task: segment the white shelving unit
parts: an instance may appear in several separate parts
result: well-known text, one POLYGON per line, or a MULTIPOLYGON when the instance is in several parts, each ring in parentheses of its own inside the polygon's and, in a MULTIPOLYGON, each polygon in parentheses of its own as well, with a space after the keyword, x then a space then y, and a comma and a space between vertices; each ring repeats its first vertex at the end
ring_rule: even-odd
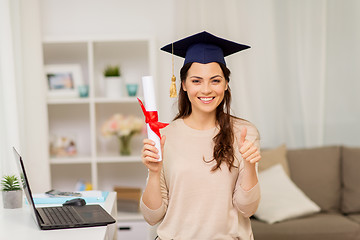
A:
MULTIPOLYGON (((145 187, 147 171, 141 162, 140 151, 141 153, 143 135, 134 136, 132 140, 132 156, 119 156, 118 143, 116 138, 105 140, 101 135, 100 129, 104 121, 116 113, 127 115, 133 115, 142 116, 141 109, 135 97, 128 97, 126 91, 122 92, 122 97, 111 99, 104 97, 103 89, 104 89, 102 73, 105 67, 110 64, 116 64, 120 66, 123 80, 127 83, 139 83, 137 96, 141 96, 142 92, 141 85, 141 77, 147 75, 153 75, 156 81, 155 70, 155 52, 154 41, 153 37, 115 36, 108 36, 100 37, 44 37, 43 42, 44 65, 50 65, 80 64, 83 78, 83 83, 89 85, 89 96, 85 98, 51 98, 47 99, 49 133, 49 137, 53 135, 69 135, 76 139, 77 155, 73 157, 50 157, 49 161, 51 172, 52 188, 63 190, 74 190, 77 182, 81 180, 92 183, 94 189, 112 191, 114 186, 145 187)), ((141 220, 140 216, 134 214, 131 220, 141 220)))

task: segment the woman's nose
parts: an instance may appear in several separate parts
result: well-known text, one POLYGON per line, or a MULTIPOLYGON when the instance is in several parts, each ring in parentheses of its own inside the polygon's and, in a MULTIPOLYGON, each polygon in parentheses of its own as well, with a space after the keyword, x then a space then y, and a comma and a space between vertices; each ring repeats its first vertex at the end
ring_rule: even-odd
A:
POLYGON ((206 94, 211 93, 212 89, 211 91, 211 86, 210 85, 205 83, 204 85, 203 83, 202 89, 202 93, 206 94))

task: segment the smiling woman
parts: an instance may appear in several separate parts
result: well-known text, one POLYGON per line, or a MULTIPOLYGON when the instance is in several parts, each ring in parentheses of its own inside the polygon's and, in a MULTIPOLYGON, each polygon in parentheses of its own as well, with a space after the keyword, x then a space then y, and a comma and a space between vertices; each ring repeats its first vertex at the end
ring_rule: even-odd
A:
POLYGON ((195 129, 203 130, 212 128, 218 125, 220 129, 219 133, 214 138, 215 145, 214 150, 214 159, 218 160, 217 168, 221 165, 221 158, 232 166, 234 160, 233 153, 233 149, 225 146, 231 146, 233 141, 233 130, 230 123, 230 113, 231 93, 228 84, 230 80, 230 71, 223 63, 213 62, 205 64, 196 62, 185 64, 180 72, 181 80, 181 87, 179 93, 179 112, 175 119, 183 118, 184 122, 189 126, 195 129))
MULTIPOLYGON (((157 230, 158 239, 253 239, 249 217, 254 213, 259 203, 260 193, 256 171, 256 164, 261 158, 259 152, 259 135, 255 126, 245 120, 230 115, 231 96, 229 84, 230 71, 227 66, 223 57, 245 49, 249 47, 219 38, 206 32, 202 32, 171 44, 171 52, 181 57, 185 57, 184 65, 180 71, 181 81, 178 103, 179 112, 172 123, 161 131, 163 136, 161 140, 163 157, 163 161, 158 161, 159 155, 151 140, 145 138, 142 159, 149 170, 148 182, 142 197, 141 208, 145 219, 152 225, 161 222, 157 230)), ((169 45, 161 49, 168 52, 169 45)))

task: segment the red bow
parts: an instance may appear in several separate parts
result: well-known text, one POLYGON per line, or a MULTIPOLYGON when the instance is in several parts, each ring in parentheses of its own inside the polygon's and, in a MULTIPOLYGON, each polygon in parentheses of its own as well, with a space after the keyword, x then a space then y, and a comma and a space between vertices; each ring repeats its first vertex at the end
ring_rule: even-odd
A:
POLYGON ((158 135, 161 140, 160 130, 159 132, 160 129, 165 127, 170 124, 158 122, 158 115, 157 111, 146 111, 146 110, 142 102, 139 98, 137 98, 144 114, 145 118, 145 122, 148 123, 152 131, 158 135))

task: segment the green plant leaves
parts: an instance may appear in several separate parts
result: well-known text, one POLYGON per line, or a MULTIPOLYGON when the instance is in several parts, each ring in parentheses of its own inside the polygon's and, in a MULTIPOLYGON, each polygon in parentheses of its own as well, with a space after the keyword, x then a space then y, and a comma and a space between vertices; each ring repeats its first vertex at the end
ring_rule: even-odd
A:
POLYGON ((5 175, 1 181, 2 189, 2 191, 12 191, 21 190, 18 178, 14 175, 5 175))
POLYGON ((115 65, 114 66, 108 65, 105 69, 103 73, 105 77, 117 77, 121 76, 120 70, 119 66, 115 65))

